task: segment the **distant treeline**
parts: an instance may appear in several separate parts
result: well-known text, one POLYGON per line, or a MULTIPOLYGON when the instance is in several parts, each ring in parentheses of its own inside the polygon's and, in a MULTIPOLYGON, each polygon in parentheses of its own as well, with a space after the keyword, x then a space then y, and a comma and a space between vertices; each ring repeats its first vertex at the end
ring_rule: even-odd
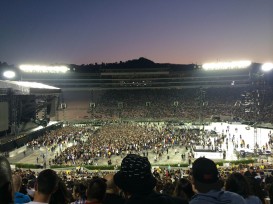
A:
MULTIPOLYGON (((92 64, 83 64, 79 65, 73 64, 69 64, 65 65, 67 66, 72 70, 70 71, 79 72, 100 72, 106 69, 155 69, 174 70, 178 69, 179 70, 183 69, 184 70, 189 70, 193 69, 197 67, 195 64, 191 64, 187 65, 181 64, 161 63, 156 63, 150 60, 143 57, 138 58, 140 59, 136 59, 125 61, 126 62, 119 61, 121 62, 107 63, 103 63, 103 62, 100 64, 96 63, 92 64)), ((17 68, 13 65, 8 65, 8 63, 0 61, 0 68, 17 68)), ((58 64, 51 64, 52 66, 58 64)))
POLYGON ((130 60, 123 62, 122 61, 113 63, 89 64, 76 65, 74 64, 69 65, 72 71, 81 72, 86 72, 90 71, 95 72, 100 72, 104 70, 105 69, 154 69, 158 68, 166 70, 173 69, 171 70, 178 69, 191 69, 196 68, 195 64, 184 65, 180 64, 160 63, 156 63, 148 59, 141 57, 142 58, 130 60))

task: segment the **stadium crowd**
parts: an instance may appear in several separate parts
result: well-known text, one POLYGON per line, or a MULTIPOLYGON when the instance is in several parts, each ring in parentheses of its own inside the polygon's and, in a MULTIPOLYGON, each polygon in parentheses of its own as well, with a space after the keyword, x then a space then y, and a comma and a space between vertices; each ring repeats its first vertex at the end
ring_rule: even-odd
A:
POLYGON ((88 119, 114 120, 119 118, 126 119, 141 119, 145 118, 156 119, 180 119, 184 121, 196 121, 201 119, 209 120, 214 116, 226 116, 229 120, 238 119, 242 121, 265 122, 272 122, 273 115, 272 106, 273 91, 269 88, 258 92, 249 88, 235 87, 197 89, 199 88, 156 90, 158 89, 144 90, 118 90, 94 91, 92 97, 80 99, 87 94, 83 93, 76 98, 70 98, 73 93, 66 97, 65 101, 67 106, 63 120, 88 119), (90 102, 94 105, 90 107, 90 102))
MULTIPOLYGON (((47 155, 40 155, 37 159, 37 164, 48 165, 56 164, 61 165, 101 165, 106 159, 109 165, 118 165, 120 159, 124 158, 128 154, 132 153, 148 157, 155 162, 159 163, 167 158, 171 160, 169 151, 180 154, 182 163, 191 163, 194 158, 193 150, 197 148, 206 149, 210 151, 215 151, 222 152, 224 156, 229 148, 233 151, 238 153, 237 149, 241 148, 250 149, 249 142, 241 137, 236 139, 230 132, 229 128, 219 133, 216 132, 185 125, 183 128, 175 123, 125 122, 112 122, 103 125, 98 128, 67 126, 60 129, 49 131, 39 138, 28 143, 28 148, 32 149, 39 148, 47 149, 47 155), (232 141, 232 145, 227 144, 232 141)), ((273 134, 269 132, 267 141, 260 145, 256 144, 256 147, 262 151, 268 150, 272 148, 273 134)), ((239 154, 236 156, 245 156, 239 154)))
POLYGON ((8 161, 4 157, 0 157, 0 197, 1 203, 50 203, 54 204, 61 203, 135 203, 244 203, 261 203, 268 204, 273 202, 273 166, 268 164, 252 165, 240 165, 228 167, 217 167, 213 161, 202 157, 195 160, 191 168, 162 168, 158 167, 152 168, 147 158, 134 154, 128 154, 122 161, 120 170, 112 171, 97 171, 89 172, 82 169, 72 170, 54 171, 49 169, 38 171, 16 169, 11 171, 8 161))
MULTIPOLYGON (((240 143, 232 138, 225 132, 221 134, 216 134, 207 130, 202 130, 195 128, 180 128, 171 123, 146 123, 124 122, 111 123, 106 124, 97 129, 83 128, 81 127, 69 126, 56 130, 49 131, 39 138, 28 143, 28 148, 46 148, 49 154, 55 155, 49 161, 49 165, 53 164, 66 165, 96 165, 100 163, 100 159, 108 159, 108 164, 117 165, 117 161, 112 159, 118 157, 122 158, 131 153, 145 156, 149 158, 150 153, 152 153, 154 161, 159 161, 164 157, 169 157, 168 153, 171 148, 175 153, 179 153, 179 149, 185 148, 183 152, 180 151, 181 155, 181 159, 190 163, 194 156, 193 150, 196 146, 200 146, 205 149, 216 150, 222 149, 229 137, 234 143, 234 147, 243 144, 247 146, 243 139, 240 143)), ((44 159, 48 155, 41 155, 44 159)), ((37 163, 42 160, 37 159, 37 163)))
MULTIPOLYGON (((194 165, 200 158, 192 158, 193 162, 192 168, 167 168, 157 167, 152 169, 147 157, 152 152, 156 153, 159 160, 163 154, 168 155, 169 148, 184 147, 188 149, 187 159, 192 156, 191 149, 197 146, 201 146, 212 149, 223 146, 228 138, 228 129, 221 134, 214 135, 215 133, 192 128, 178 128, 176 124, 166 123, 158 123, 113 122, 105 124, 98 129, 86 127, 67 126, 63 128, 47 132, 42 136, 28 144, 28 148, 45 148, 56 156, 52 159, 52 163, 63 164, 74 164, 75 170, 54 171, 50 170, 37 171, 17 169, 13 170, 13 187, 15 194, 9 198, 18 203, 38 202, 49 203, 114 203, 113 198, 118 203, 205 203, 204 199, 220 199, 222 203, 228 200, 232 203, 266 203, 272 197, 273 179, 271 172, 273 165, 263 164, 251 166, 242 165, 229 167, 219 167, 215 170, 216 166, 214 163, 203 170, 204 175, 194 174, 194 165), (96 162, 103 157, 111 159, 113 155, 123 157, 120 171, 116 170, 108 171, 88 171, 81 167, 77 168, 76 166, 90 163, 89 161, 96 162), (49 179, 51 183, 44 187, 39 188, 49 179), (214 172, 211 176, 206 174, 214 172), (109 199, 108 193, 112 194, 109 199), (127 184, 126 178, 130 180, 127 184), (228 191, 238 193, 233 194, 228 191)), ((3 202, 7 198, 5 193, 8 188, 4 184, 5 179, 0 179, 4 186, 1 193, 3 202)), ((210 162, 197 167, 199 174, 205 165, 210 162)), ((247 146, 246 142, 241 141, 235 145, 247 146)), ((0 177, 6 175, 0 172, 0 177)), ((0 167, 6 166, 1 163, 0 167)), ((0 181, 0 191, 2 185, 0 181)), ((207 203, 216 203, 212 201, 207 203)))
MULTIPOLYGON (((145 96, 145 90, 138 90, 133 93, 125 91, 107 91, 89 112, 94 118, 111 119, 98 129, 69 126, 56 130, 47 132, 36 140, 31 141, 26 145, 31 149, 44 148, 55 156, 49 160, 49 166, 55 164, 80 166, 84 164, 95 165, 103 158, 108 159, 109 164, 116 163, 112 161, 113 155, 122 158, 121 169, 113 171, 97 171, 89 172, 80 167, 75 170, 55 171, 48 169, 40 171, 36 171, 17 169, 11 172, 8 162, 5 158, 0 157, 0 201, 4 203, 91 203, 198 203, 273 203, 273 166, 268 164, 252 165, 241 165, 229 167, 217 167, 213 161, 205 158, 195 158, 192 149, 197 146, 214 150, 224 146, 227 140, 232 140, 234 147, 247 147, 247 141, 236 141, 226 132, 211 136, 212 132, 191 128, 177 128, 175 124, 161 123, 114 122, 116 118, 171 118, 182 117, 186 120, 195 120, 201 117, 208 118, 214 115, 226 115, 250 120, 255 117, 251 111, 247 112, 245 107, 249 108, 241 98, 242 91, 230 88, 224 92, 221 88, 210 93, 210 89, 206 90, 206 97, 200 95, 200 90, 187 89, 182 91, 175 90, 165 93, 158 90, 149 91, 145 96), (156 168, 152 169, 147 157, 151 152, 155 155, 154 160, 159 160, 163 155, 167 155, 170 148, 174 149, 178 147, 186 149, 186 155, 181 155, 181 158, 188 162, 191 168, 156 168)), ((259 119, 269 123, 273 114, 264 107, 270 107, 270 103, 266 100, 267 106, 259 108, 264 117, 259 119)), ((269 140, 265 145, 271 145, 273 141, 269 140)), ((46 155, 42 155, 46 167, 46 155)))

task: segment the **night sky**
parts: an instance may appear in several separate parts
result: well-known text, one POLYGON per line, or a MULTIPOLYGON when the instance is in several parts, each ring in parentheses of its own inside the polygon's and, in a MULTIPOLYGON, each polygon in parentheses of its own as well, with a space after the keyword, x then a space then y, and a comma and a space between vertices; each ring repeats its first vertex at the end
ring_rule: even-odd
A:
POLYGON ((77 64, 102 63, 125 61, 144 57, 158 63, 173 63, 182 64, 195 63, 200 64, 213 61, 249 60, 261 63, 273 60, 273 0, 77 0, 49 0, 45 1, 33 0, 0 0, 0 61, 17 65, 29 63, 50 64, 54 63, 77 64))

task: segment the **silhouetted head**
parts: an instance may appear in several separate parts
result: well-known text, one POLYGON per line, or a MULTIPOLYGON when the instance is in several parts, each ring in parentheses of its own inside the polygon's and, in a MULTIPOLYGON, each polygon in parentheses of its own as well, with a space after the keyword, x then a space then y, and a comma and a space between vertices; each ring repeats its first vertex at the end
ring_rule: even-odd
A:
POLYGON ((12 178, 12 174, 9 161, 4 157, 0 156, 0 199, 1 203, 5 204, 9 203, 13 203, 13 187, 12 178))

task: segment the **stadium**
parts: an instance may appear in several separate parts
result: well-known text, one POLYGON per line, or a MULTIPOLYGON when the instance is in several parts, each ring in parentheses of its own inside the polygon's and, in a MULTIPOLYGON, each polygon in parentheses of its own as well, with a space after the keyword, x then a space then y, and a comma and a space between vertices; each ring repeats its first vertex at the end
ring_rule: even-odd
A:
MULTIPOLYGON (((42 132, 52 128, 57 128, 63 125, 87 127, 97 129, 105 124, 114 123, 157 124, 158 127, 196 128, 203 132, 206 127, 215 122, 231 124, 239 123, 254 128, 253 142, 247 145, 253 150, 260 149, 269 141, 264 139, 261 145, 261 136, 257 133, 256 128, 270 128, 272 123, 272 73, 263 71, 262 64, 252 63, 248 61, 207 63, 203 65, 191 64, 187 65, 163 64, 156 63, 144 58, 124 62, 95 65, 87 65, 51 66, 47 71, 45 66, 38 66, 22 65, 12 70, 16 72, 15 80, 1 80, 1 136, 1 152, 7 152, 25 145, 38 136, 28 136, 27 131, 34 135, 36 129, 42 132)), ((13 68, 6 66, 3 72, 13 68)), ((220 135, 222 130, 217 130, 220 135)))
POLYGON ((160 64, 144 58, 141 58, 124 62, 103 64, 75 65, 23 65, 16 67, 4 63, 0 64, 1 71, 0 90, 0 153, 8 158, 13 168, 24 167, 33 169, 50 167, 56 169, 60 168, 65 171, 84 170, 93 172, 101 169, 114 171, 118 169, 123 158, 127 155, 132 153, 147 157, 154 168, 178 169, 183 168, 186 172, 196 158, 203 157, 209 158, 228 168, 236 164, 257 163, 262 164, 266 163, 270 166, 271 161, 273 110, 273 77, 272 64, 253 63, 249 61, 238 61, 207 63, 202 65, 192 64, 160 64))

